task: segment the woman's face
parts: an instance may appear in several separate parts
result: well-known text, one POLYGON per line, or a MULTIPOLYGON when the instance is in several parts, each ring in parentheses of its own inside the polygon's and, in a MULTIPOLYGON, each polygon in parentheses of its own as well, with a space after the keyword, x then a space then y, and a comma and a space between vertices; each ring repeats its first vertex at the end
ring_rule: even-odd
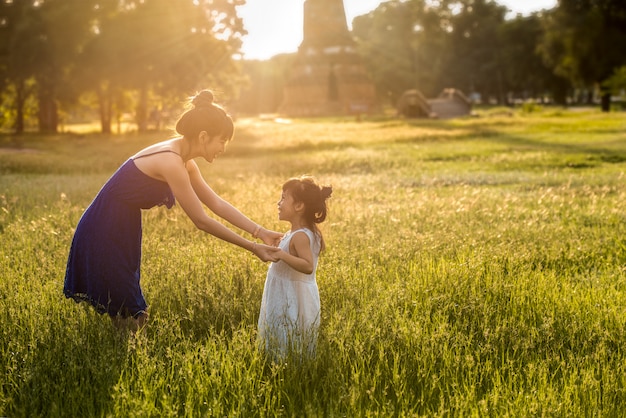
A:
POLYGON ((205 134, 203 145, 204 143, 204 151, 203 156, 207 162, 211 162, 221 154, 225 151, 225 147, 228 139, 220 135, 209 137, 207 133, 203 131, 201 135, 205 134))

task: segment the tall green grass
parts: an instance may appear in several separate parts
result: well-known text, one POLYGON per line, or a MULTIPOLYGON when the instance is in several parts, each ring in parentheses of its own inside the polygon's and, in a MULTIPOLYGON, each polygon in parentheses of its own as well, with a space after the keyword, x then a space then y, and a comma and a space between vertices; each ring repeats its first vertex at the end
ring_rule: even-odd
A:
POLYGON ((277 221, 276 205, 284 179, 306 173, 334 186, 328 221, 322 225, 328 248, 319 262, 318 281, 322 302, 322 324, 317 356, 305 362, 272 363, 256 349, 256 323, 267 265, 237 247, 229 246, 196 230, 179 208, 145 211, 142 284, 152 315, 146 334, 133 337, 118 333, 104 316, 62 297, 62 286, 67 253, 76 221, 104 182, 129 155, 168 134, 134 135, 113 138, 97 135, 29 136, 0 139, 0 416, 192 416, 619 416, 626 408, 626 175, 626 122, 624 115, 546 110, 532 113, 483 114, 479 117, 447 121, 353 120, 294 120, 287 124, 255 119, 238 120, 236 137, 222 157, 211 165, 199 162, 206 178, 215 190, 261 224, 282 231, 288 226, 277 221))

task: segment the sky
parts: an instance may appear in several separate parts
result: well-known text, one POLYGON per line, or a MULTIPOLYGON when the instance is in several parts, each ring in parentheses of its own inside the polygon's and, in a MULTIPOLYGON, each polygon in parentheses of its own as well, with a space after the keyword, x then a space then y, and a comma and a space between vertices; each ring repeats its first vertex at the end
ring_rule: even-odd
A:
MULTIPOLYGON (((238 12, 248 33, 243 39, 243 45, 242 49, 245 59, 268 59, 277 54, 295 52, 302 41, 303 9, 304 0, 247 0, 245 6, 238 6, 238 12)), ((558 0, 495 0, 500 4, 509 8, 513 16, 518 13, 526 15, 534 11, 553 8, 558 0)), ((351 23, 355 16, 366 14, 374 9, 385 0, 344 0, 344 5, 348 26, 351 27, 351 23)))

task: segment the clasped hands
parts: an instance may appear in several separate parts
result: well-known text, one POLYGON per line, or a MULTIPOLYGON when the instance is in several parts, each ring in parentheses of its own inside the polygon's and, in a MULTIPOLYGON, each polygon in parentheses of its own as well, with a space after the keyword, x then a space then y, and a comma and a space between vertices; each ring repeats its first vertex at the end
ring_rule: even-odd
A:
POLYGON ((274 262, 278 261, 280 259, 276 256, 282 250, 277 247, 279 243, 283 236, 283 234, 278 232, 265 229, 262 227, 258 234, 258 238, 260 238, 265 244, 256 244, 253 250, 256 255, 260 259, 265 262, 269 261, 274 262))

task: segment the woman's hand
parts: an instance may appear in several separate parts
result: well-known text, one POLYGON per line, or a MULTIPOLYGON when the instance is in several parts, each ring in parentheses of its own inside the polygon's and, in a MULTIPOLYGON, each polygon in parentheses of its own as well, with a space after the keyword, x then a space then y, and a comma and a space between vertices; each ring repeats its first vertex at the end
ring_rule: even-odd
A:
POLYGON ((269 261, 274 262, 278 261, 278 253, 283 250, 279 248, 266 245, 262 244, 257 244, 255 243, 252 248, 252 252, 260 259, 265 262, 269 261))
POLYGON ((260 229, 256 236, 259 238, 267 245, 276 247, 279 243, 283 236, 283 234, 275 231, 269 230, 264 228, 260 228, 260 229))

